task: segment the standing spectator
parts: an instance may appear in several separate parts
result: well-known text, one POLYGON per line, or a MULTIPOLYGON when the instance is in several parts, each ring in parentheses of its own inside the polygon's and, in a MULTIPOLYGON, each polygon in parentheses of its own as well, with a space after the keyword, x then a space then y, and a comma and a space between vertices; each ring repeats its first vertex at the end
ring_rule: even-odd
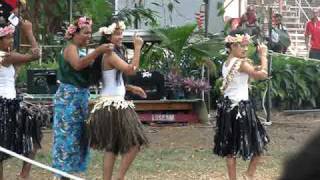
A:
POLYGON ((242 1, 236 0, 225 0, 224 3, 224 16, 223 14, 225 24, 231 25, 230 26, 230 31, 236 30, 240 24, 241 18, 240 19, 241 15, 245 12, 245 9, 247 4, 247 0, 240 0, 242 1))
POLYGON ((239 25, 239 29, 240 29, 244 31, 248 34, 253 37, 253 41, 256 42, 257 42, 257 39, 261 40, 262 38, 261 29, 259 24, 257 20, 257 16, 255 7, 251 5, 247 7, 246 12, 246 13, 241 16, 241 20, 239 25))
POLYGON ((314 9, 313 12, 313 16, 310 21, 309 20, 306 24, 305 33, 305 39, 306 47, 309 51, 309 58, 320 59, 320 23, 319 19, 320 11, 319 9, 314 9), (311 35, 310 47, 309 45, 309 41, 311 35))
POLYGON ((291 43, 289 35, 287 31, 287 29, 282 23, 282 15, 280 14, 275 14, 273 17, 274 21, 273 28, 272 26, 271 38, 269 41, 269 48, 275 52, 282 53, 286 53, 287 50, 291 43))

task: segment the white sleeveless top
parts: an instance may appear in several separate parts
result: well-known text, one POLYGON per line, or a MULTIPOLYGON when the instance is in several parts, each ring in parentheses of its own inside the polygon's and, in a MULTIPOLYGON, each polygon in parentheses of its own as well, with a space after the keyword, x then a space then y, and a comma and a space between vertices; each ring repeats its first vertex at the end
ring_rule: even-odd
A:
POLYGON ((116 79, 117 69, 112 69, 110 70, 104 70, 102 71, 103 81, 103 86, 101 91, 101 95, 106 96, 115 96, 122 97, 124 98, 126 90, 125 89, 124 81, 123 80, 122 73, 120 73, 119 79, 119 83, 116 79))
MULTIPOLYGON (((224 92, 224 97, 228 96, 230 100, 231 100, 235 103, 237 103, 241 101, 242 100, 249 100, 249 94, 248 90, 249 86, 248 85, 249 75, 245 73, 237 71, 232 80, 228 85, 224 92)), ((224 79, 225 79, 234 63, 236 62, 237 58, 232 58, 229 63, 227 67, 225 63, 223 64, 222 73, 224 79)))
POLYGON ((8 66, 8 67, 0 65, 0 96, 8 99, 12 99, 16 98, 15 80, 15 70, 13 65, 8 66))

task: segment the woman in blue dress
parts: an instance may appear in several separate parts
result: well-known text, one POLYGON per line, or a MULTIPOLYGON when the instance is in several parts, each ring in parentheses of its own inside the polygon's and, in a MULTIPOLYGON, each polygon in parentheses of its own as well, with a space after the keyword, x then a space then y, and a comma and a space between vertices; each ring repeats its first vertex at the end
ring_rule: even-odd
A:
MULTIPOLYGON (((54 99, 54 123, 53 127, 54 131, 53 146, 53 167, 66 172, 74 174, 86 171, 88 162, 88 144, 85 133, 85 122, 88 116, 89 85, 90 66, 99 55, 111 53, 112 45, 108 44, 103 44, 98 47, 91 53, 87 54, 85 48, 88 44, 90 40, 92 32, 92 19, 85 17, 80 17, 79 19, 69 26, 64 37, 68 40, 68 43, 62 52, 58 60, 59 66, 58 73, 58 77, 60 84, 54 99)), ((56 176, 56 178, 67 179, 62 177, 56 176)))

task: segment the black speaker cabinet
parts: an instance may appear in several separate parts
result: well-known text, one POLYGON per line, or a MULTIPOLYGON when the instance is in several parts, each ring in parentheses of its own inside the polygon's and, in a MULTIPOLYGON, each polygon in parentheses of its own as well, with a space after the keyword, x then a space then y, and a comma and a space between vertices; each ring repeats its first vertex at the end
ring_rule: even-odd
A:
MULTIPOLYGON (((142 88, 146 92, 147 96, 147 100, 158 100, 162 99, 165 95, 164 81, 164 77, 160 72, 154 71, 149 72, 145 71, 141 71, 143 72, 137 72, 136 75, 127 77, 128 79, 128 84, 130 84, 138 86, 142 88)), ((126 97, 131 100, 141 100, 142 98, 129 92, 127 92, 127 96, 126 97)))
POLYGON ((58 87, 57 82, 57 75, 56 77, 57 71, 54 69, 29 69, 31 70, 27 70, 27 92, 30 94, 54 94, 56 91, 58 87))

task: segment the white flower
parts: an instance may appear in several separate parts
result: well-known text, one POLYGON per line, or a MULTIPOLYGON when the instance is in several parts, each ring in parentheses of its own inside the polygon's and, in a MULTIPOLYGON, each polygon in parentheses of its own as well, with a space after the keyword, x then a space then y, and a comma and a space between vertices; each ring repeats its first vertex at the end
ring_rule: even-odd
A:
MULTIPOLYGON (((99 32, 102 34, 109 35, 113 34, 117 27, 117 24, 116 23, 112 23, 111 25, 107 27, 103 27, 99 28, 99 32)), ((119 21, 118 24, 118 28, 121 28, 119 29, 124 30, 126 27, 124 22, 123 21, 119 21)))
MULTIPOLYGON (((6 52, 2 51, 0 51, 0 63, 2 62, 6 54, 6 52)), ((0 65, 0 66, 1 66, 2 65, 0 65)))
POLYGON ((2 51, 0 51, 0 57, 4 57, 6 54, 6 52, 2 51))
POLYGON ((108 28, 110 28, 113 32, 115 30, 117 26, 116 23, 112 23, 108 28))
POLYGON ((113 32, 113 30, 107 27, 101 27, 100 29, 99 27, 99 32, 102 34, 112 34, 113 32))
POLYGON ((119 28, 123 30, 125 30, 126 26, 124 22, 123 21, 119 21, 118 24, 119 24, 119 28))

